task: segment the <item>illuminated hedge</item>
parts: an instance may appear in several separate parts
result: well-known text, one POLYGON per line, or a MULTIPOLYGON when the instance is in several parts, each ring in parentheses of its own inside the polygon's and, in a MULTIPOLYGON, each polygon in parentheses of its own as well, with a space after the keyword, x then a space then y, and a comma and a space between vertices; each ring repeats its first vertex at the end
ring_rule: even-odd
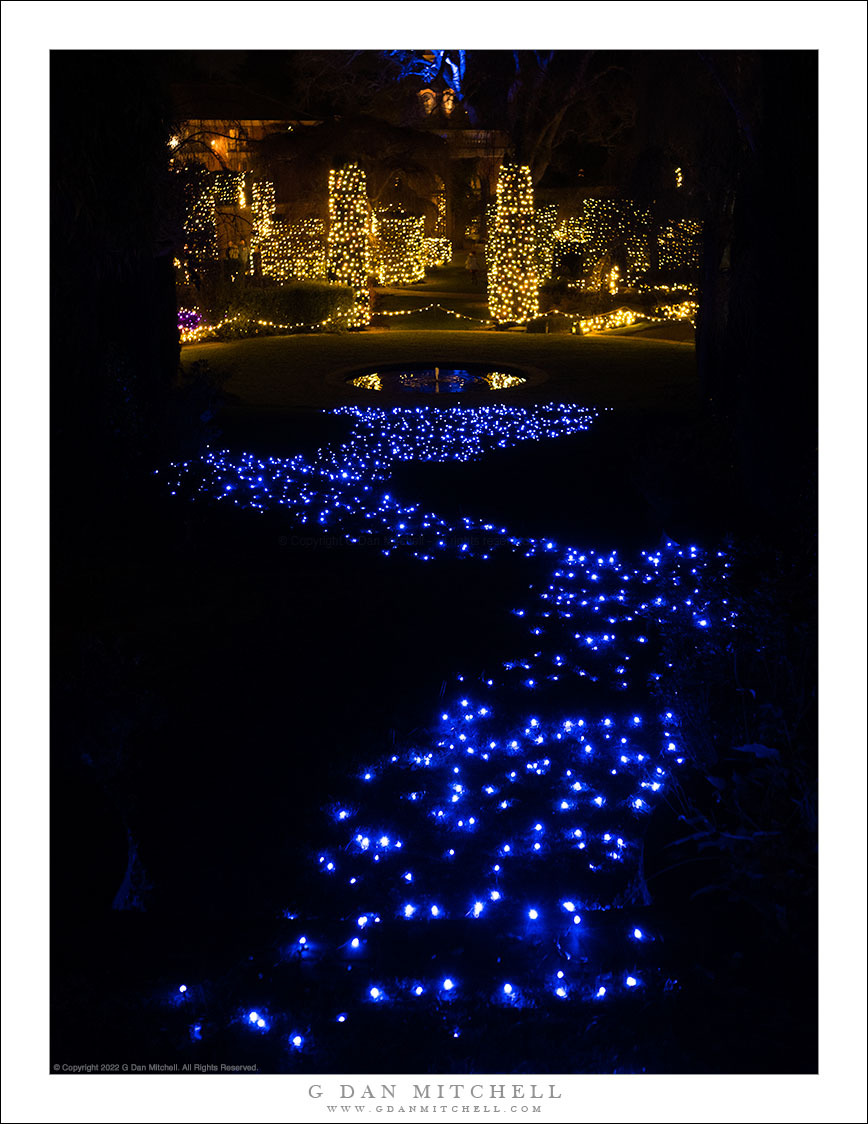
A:
POLYGON ((552 277, 554 261, 555 241, 555 225, 557 217, 557 207, 553 204, 547 204, 537 208, 535 218, 535 232, 536 260, 538 276, 541 282, 552 277))
POLYGON ((216 202, 223 205, 236 205, 240 207, 246 206, 245 180, 245 173, 223 172, 217 174, 215 178, 214 191, 216 202))
POLYGON ((701 247, 702 223, 696 220, 684 219, 670 221, 660 229, 657 239, 660 269, 666 271, 691 271, 699 268, 701 247))
POLYGON ((421 217, 409 216, 397 216, 382 214, 376 217, 375 228, 377 248, 377 275, 380 284, 387 285, 411 284, 424 279, 425 257, 424 221, 421 217))
POLYGON ((555 238, 560 241, 575 243, 585 242, 587 238, 587 234, 583 216, 568 216, 562 220, 555 232, 555 238))
POLYGON ((499 322, 524 322, 538 315, 538 281, 534 227, 533 189, 530 170, 527 166, 504 165, 501 169, 497 187, 497 199, 493 225, 490 230, 487 254, 488 270, 488 302, 491 317, 499 322))
POLYGON ((217 259, 218 255, 215 196, 214 184, 210 175, 204 169, 194 180, 185 186, 186 206, 184 227, 185 237, 185 258, 195 265, 202 265, 217 259))
POLYGON ((350 327, 366 326, 370 320, 370 295, 367 282, 370 262, 368 225, 368 205, 364 172, 357 164, 351 163, 329 173, 329 199, 328 270, 330 279, 349 286, 354 294, 354 304, 350 327))
POLYGON ((325 228, 322 220, 311 218, 286 226, 275 221, 275 189, 272 181, 261 181, 253 184, 251 189, 253 222, 251 249, 260 251, 263 276, 283 281, 294 280, 318 280, 326 277, 326 259, 325 228))
POLYGON ((447 264, 452 260, 452 242, 446 237, 426 237, 424 241, 423 251, 424 263, 426 269, 447 264))
POLYGON ((252 200, 251 206, 253 219, 253 224, 251 236, 251 256, 257 250, 264 254, 264 248, 273 231, 275 209, 275 188, 272 181, 259 181, 252 184, 251 192, 252 200))
MULTIPOLYGON (((625 259, 625 273, 623 280, 628 284, 634 284, 650 267, 649 243, 651 231, 650 211, 630 200, 620 199, 586 199, 583 206, 584 214, 583 228, 586 245, 586 260, 589 264, 591 274, 605 284, 602 274, 604 259, 616 249, 621 249, 625 259)), ((606 270, 606 279, 610 273, 606 270)))
POLYGON ((325 278, 327 269, 325 227, 322 220, 311 218, 286 227, 272 226, 272 233, 262 242, 262 270, 264 275, 279 280, 317 280, 325 278))

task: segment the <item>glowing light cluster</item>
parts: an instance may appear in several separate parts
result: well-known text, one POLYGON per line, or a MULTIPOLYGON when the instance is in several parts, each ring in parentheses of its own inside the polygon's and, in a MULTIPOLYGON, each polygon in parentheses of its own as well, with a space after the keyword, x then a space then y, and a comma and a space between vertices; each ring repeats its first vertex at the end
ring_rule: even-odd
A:
POLYGON ((538 277, 541 282, 550 279, 553 272, 555 248, 555 226, 557 218, 557 206, 553 204, 544 204, 536 209, 535 220, 535 234, 536 264, 538 277))
MULTIPOLYGON (((584 246, 587 236, 581 216, 565 216, 554 231, 553 259, 553 272, 563 263, 566 258, 572 257, 580 262, 584 260, 584 246)), ((574 287, 584 288, 584 282, 574 283, 574 287)))
POLYGON ((362 389, 380 391, 383 389, 383 382, 381 376, 377 373, 372 373, 360 376, 352 380, 352 385, 362 389))
POLYGON ((586 270, 589 275, 591 288, 603 287, 605 275, 619 259, 624 268, 624 281, 632 286, 650 267, 650 253, 651 217, 649 209, 626 199, 612 199, 592 198, 583 202, 583 224, 586 247, 586 270))
POLYGON ((567 216, 560 223, 555 232, 555 238, 559 241, 574 243, 578 244, 586 241, 587 237, 583 216, 567 216))
POLYGON ((423 247, 423 258, 425 269, 442 266, 450 263, 452 259, 452 243, 447 237, 425 237, 423 247))
POLYGON ((435 195, 435 202, 437 210, 437 216, 435 221, 434 234, 436 238, 445 238, 447 227, 447 195, 444 189, 435 195))
POLYGON ((486 376, 486 380, 492 390, 499 390, 510 389, 514 387, 522 385, 526 380, 522 377, 503 372, 491 372, 486 376))
POLYGON ((407 285, 423 280, 425 272, 425 252, 424 221, 421 217, 381 213, 375 216, 374 228, 376 251, 377 275, 379 283, 383 285, 407 285))
POLYGON ((308 280, 325 279, 327 271, 325 225, 321 219, 311 218, 289 225, 271 223, 271 233, 261 240, 263 275, 282 281, 291 280, 308 280))
POLYGON ((246 207, 245 174, 233 172, 218 172, 214 178, 214 191, 215 201, 217 204, 246 207))
POLYGON ((669 221, 659 230, 657 238, 659 265, 661 270, 685 273, 694 272, 699 268, 700 262, 702 235, 702 221, 687 219, 669 221))
POLYGON ((661 305, 656 306, 652 313, 638 312, 627 307, 622 307, 612 311, 585 318, 573 315, 572 331, 576 334, 588 334, 592 332, 603 332, 644 322, 651 323, 662 323, 674 320, 687 320, 694 324, 699 308, 697 301, 684 301, 676 304, 661 305))
POLYGON ((656 306, 653 313, 653 318, 661 321, 670 320, 688 320, 695 324, 699 309, 699 303, 694 300, 687 300, 680 303, 656 306))
POLYGON ((190 309, 182 307, 178 309, 178 326, 180 338, 183 343, 198 338, 196 334, 202 323, 202 316, 198 309, 190 309))
POLYGON ((275 187, 273 182, 265 180, 254 182, 251 187, 251 208, 253 222, 250 241, 251 255, 251 265, 254 250, 262 253, 273 233, 276 206, 275 187))
POLYGON ((497 188, 497 197, 493 223, 490 228, 487 252, 488 305, 492 318, 500 323, 523 323, 537 316, 539 308, 538 295, 539 284, 536 259, 533 188, 530 170, 527 166, 506 164, 501 167, 497 188))
POLYGON ((370 321, 370 294, 368 286, 368 276, 370 269, 369 218, 365 175, 359 164, 351 163, 329 173, 329 187, 328 274, 331 280, 350 287, 354 295, 354 303, 350 321, 350 327, 365 327, 370 321))
POLYGON ((573 325, 573 332, 578 332, 586 334, 631 326, 643 319, 642 315, 629 308, 620 308, 610 312, 599 314, 593 317, 579 318, 573 325))
MULTIPOLYGON (((272 181, 254 181, 251 190, 251 206, 253 221, 251 236, 251 250, 260 252, 262 275, 279 281, 326 278, 326 264, 325 228, 322 220, 311 218, 289 225, 276 222, 275 186, 272 181)), ((251 253, 250 270, 254 266, 251 253)))
POLYGON ((216 209, 214 183, 209 173, 202 171, 194 180, 185 184, 186 206, 184 226, 185 238, 184 254, 186 259, 194 266, 200 266, 216 260, 218 256, 218 246, 216 226, 216 209))

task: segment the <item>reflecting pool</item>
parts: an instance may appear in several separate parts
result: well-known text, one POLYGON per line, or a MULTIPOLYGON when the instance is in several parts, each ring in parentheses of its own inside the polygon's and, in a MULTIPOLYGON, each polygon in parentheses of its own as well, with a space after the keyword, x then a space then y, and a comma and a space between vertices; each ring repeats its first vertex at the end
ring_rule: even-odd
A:
POLYGON ((476 364, 448 365, 424 364, 379 368, 375 371, 367 372, 351 376, 347 381, 353 386, 363 389, 377 391, 401 391, 436 395, 461 393, 467 391, 487 392, 508 390, 525 384, 528 380, 521 375, 488 365, 476 364))

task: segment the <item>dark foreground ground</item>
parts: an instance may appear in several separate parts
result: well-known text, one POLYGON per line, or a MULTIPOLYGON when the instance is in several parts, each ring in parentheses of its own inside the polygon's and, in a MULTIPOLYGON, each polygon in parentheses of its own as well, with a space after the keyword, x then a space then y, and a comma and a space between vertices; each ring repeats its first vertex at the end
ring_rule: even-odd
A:
MULTIPOLYGON (((170 503, 155 485, 120 512, 111 533, 68 559, 56 577, 54 835, 52 1062, 128 1058, 158 1061, 188 1060, 174 1029, 172 1010, 155 997, 186 976, 221 980, 238 973, 260 974, 280 942, 277 919, 304 888, 302 854, 340 777, 428 721, 442 685, 457 669, 494 665, 510 641, 514 592, 534 576, 520 561, 499 562, 495 577, 484 563, 442 561, 421 575, 417 564, 345 547, 305 547, 279 519, 170 503), (145 905, 144 911, 111 909, 127 867, 129 838, 138 857, 126 903, 145 905)), ((621 550, 656 545, 664 534, 712 545, 734 534, 768 559, 745 510, 726 442, 696 407, 690 346, 672 341, 436 332, 438 356, 506 358, 541 375, 515 401, 569 400, 613 408, 585 435, 503 452, 474 465, 404 466, 392 487, 439 510, 491 517, 517 531, 621 550)), ((557 1022, 534 1027, 491 1024, 491 1039, 473 1055, 438 1056, 400 1028, 383 1026, 330 1063, 333 1072, 812 1072, 816 1069, 815 930, 811 894, 781 918, 771 884, 769 916, 718 893, 697 904, 675 889, 646 908, 661 912, 674 938, 665 954, 681 965, 682 989, 632 1015, 628 1042, 614 1007, 578 1045, 557 1022)), ((222 445, 272 455, 312 449, 335 436, 340 424, 314 412, 322 407, 371 398, 345 392, 338 374, 373 361, 430 355, 433 332, 254 340, 189 348, 183 358, 231 371, 218 420, 222 445)), ((796 547, 799 599, 790 610, 793 627, 812 629, 810 559, 796 547)), ((280 1068, 252 1041, 249 1055, 280 1068)), ((750 595, 752 575, 745 574, 741 594, 750 595)))

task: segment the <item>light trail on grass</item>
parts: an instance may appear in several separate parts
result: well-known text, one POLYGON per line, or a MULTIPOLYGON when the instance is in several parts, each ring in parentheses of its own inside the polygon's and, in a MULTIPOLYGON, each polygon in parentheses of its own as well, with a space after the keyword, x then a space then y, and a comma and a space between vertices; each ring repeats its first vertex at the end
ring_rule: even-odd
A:
MULTIPOLYGON (((466 1044, 485 1032, 487 1010, 550 1012, 565 1005, 587 1012, 679 986, 659 964, 660 934, 646 919, 638 888, 642 842, 650 813, 669 794, 691 757, 676 704, 665 699, 664 639, 668 629, 689 630, 698 645, 720 644, 737 622, 726 596, 728 556, 671 541, 628 557, 617 551, 569 546, 467 518, 452 519, 398 499, 387 489, 395 464, 413 461, 473 461, 523 442, 550 440, 587 431, 597 412, 573 406, 495 406, 439 408, 344 408, 333 412, 351 422, 346 439, 309 457, 259 459, 248 454, 215 453, 174 467, 165 477, 175 497, 286 515, 296 526, 342 533, 349 545, 379 534, 385 558, 398 553, 431 564, 439 558, 467 557, 492 564, 503 553, 529 560, 535 579, 513 605, 518 637, 496 671, 456 673, 428 726, 409 742, 372 756, 326 807, 322 840, 309 858, 321 881, 313 902, 300 901, 287 908, 281 954, 266 1001, 238 994, 236 1009, 221 1016, 234 1026, 286 1038, 288 1054, 325 1063, 340 1034, 371 1006, 390 1009, 404 1020, 422 1018, 426 1032, 466 1044), (278 998, 280 971, 289 964, 301 969, 314 999, 283 1012, 278 998)), ((196 1028, 215 1013, 191 1006, 196 1028)))

